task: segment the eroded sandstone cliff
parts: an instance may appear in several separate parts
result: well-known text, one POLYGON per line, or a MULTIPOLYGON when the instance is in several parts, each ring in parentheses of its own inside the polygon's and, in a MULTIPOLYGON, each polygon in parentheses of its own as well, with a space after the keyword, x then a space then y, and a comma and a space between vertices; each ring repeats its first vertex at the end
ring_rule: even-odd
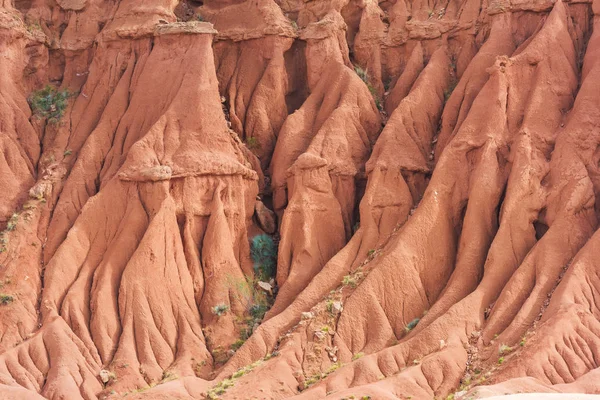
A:
POLYGON ((0 398, 13 399, 270 399, 391 399, 474 398, 520 392, 600 392, 600 237, 598 231, 600 180, 600 1, 594 0, 371 1, 177 0, 0 0, 0 398))

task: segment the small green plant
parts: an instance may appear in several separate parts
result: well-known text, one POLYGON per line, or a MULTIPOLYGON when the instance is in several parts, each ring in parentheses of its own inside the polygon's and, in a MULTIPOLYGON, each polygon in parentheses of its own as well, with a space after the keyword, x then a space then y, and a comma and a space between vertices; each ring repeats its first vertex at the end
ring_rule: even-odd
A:
POLYGON ((499 357, 498 362, 499 366, 500 365, 504 362, 504 357, 499 357))
POLYGON ((341 363, 338 361, 330 366, 328 370, 322 373, 318 374, 315 375, 307 379, 304 383, 305 388, 307 388, 311 386, 322 379, 323 379, 341 367, 341 363))
POLYGON ((291 24, 293 28, 293 29, 297 31, 298 30, 298 26, 296 22, 297 21, 293 21, 292 19, 291 24))
POLYGON ((258 326, 273 303, 274 299, 271 292, 267 292, 260 286, 258 281, 249 276, 247 279, 228 276, 226 278, 232 294, 245 308, 246 311, 249 315, 243 318, 238 318, 238 323, 241 324, 240 329, 240 338, 245 341, 251 336, 256 326, 258 326))
POLYGON ((509 346, 505 344, 502 344, 499 349, 499 354, 502 355, 508 353, 513 350, 512 347, 509 346))
POLYGON ((200 22, 204 22, 205 21, 202 15, 198 13, 198 14, 195 15, 195 17, 196 21, 200 22))
POLYGON ((356 288, 358 282, 356 276, 351 275, 347 275, 343 277, 342 284, 345 286, 349 286, 353 288, 356 288))
POLYGON ((245 141, 247 147, 251 150, 256 150, 260 148, 260 144, 257 139, 258 138, 252 137, 247 137, 245 141))
POLYGON ((212 309, 213 314, 218 315, 216 316, 221 316, 226 313, 229 309, 229 306, 228 306, 224 304, 219 304, 215 306, 212 309))
POLYGON ((269 308, 271 304, 265 292, 261 289, 257 287, 257 282, 250 278, 246 279, 235 278, 230 276, 227 277, 228 284, 233 292, 235 297, 243 304, 250 315, 256 319, 260 319, 269 308))
POLYGON ((524 347, 526 343, 526 338, 524 335, 521 339, 520 343, 518 344, 522 347, 524 347))
POLYGON ((407 324, 405 328, 405 332, 409 332, 416 327, 420 320, 420 318, 415 318, 407 324))
POLYGON ((497 333, 493 335, 493 339, 497 339, 499 335, 497 333))
POLYGON ((376 90, 373 86, 369 85, 368 87, 370 92, 373 97, 377 109, 381 111, 383 109, 382 106, 381 101, 378 95, 376 90))
POLYGON ((231 345, 231 349, 235 351, 237 351, 245 342, 245 340, 239 339, 238 339, 231 345))
POLYGON ((11 295, 4 294, 0 294, 0 304, 3 305, 7 305, 11 303, 15 300, 13 296, 11 295))
POLYGON ((457 85, 457 84, 456 80, 452 80, 449 85, 444 91, 444 102, 447 102, 457 85))
POLYGON ((369 80, 368 71, 361 68, 362 67, 356 66, 355 65, 354 69, 357 75, 367 84, 369 83, 369 80))
POLYGON ((8 231, 12 231, 15 230, 18 222, 19 214, 17 213, 13 213, 7 224, 6 230, 8 231))
POLYGON ((320 330, 322 331, 320 332, 329 333, 329 326, 325 325, 323 326, 322 326, 320 330))
POLYGON ((34 22, 27 25, 27 30, 29 33, 33 33, 35 31, 42 31, 42 28, 39 22, 37 21, 34 22))
POLYGON ((224 394, 226 390, 234 385, 234 383, 233 379, 224 379, 224 380, 220 382, 214 387, 207 392, 207 395, 208 399, 215 400, 213 399, 218 399, 218 396, 224 394))
POLYGON ((377 93, 377 91, 372 85, 370 82, 370 79, 368 74, 368 70, 362 68, 358 66, 354 67, 355 72, 366 85, 374 99, 376 105, 379 110, 382 110, 382 107, 381 102, 377 93))
POLYGON ((367 256, 370 257, 373 255, 374 255, 375 251, 376 250, 372 249, 368 251, 367 256))
POLYGON ((278 247, 270 236, 266 234, 256 235, 252 240, 250 253, 252 259, 254 262, 254 270, 257 277, 263 281, 268 281, 275 276, 276 271, 278 247))
POLYGON ((369 395, 364 395, 366 396, 362 396, 361 399, 362 400, 371 400, 371 396, 369 395))
POLYGON ((328 375, 332 373, 341 367, 341 363, 339 362, 335 362, 337 363, 332 364, 326 372, 327 376, 328 375))
POLYGON ((69 149, 67 150, 63 153, 64 156, 68 156, 72 154, 72 150, 69 149))
POLYGON ((38 91, 33 92, 30 96, 28 100, 32 110, 37 117, 47 118, 51 122, 56 122, 61 119, 68 105, 68 99, 71 95, 66 89, 60 90, 52 86, 48 85, 46 87, 38 91))
POLYGON ((5 231, 1 232, 0 233, 0 253, 6 252, 8 243, 8 238, 5 231))
POLYGON ((357 353, 352 356, 352 360, 354 361, 358 359, 363 357, 364 355, 364 353, 360 352, 358 353, 357 353))
POLYGON ((321 374, 319 374, 308 378, 305 382, 305 386, 308 387, 312 386, 315 383, 322 379, 322 378, 321 374))
POLYGON ((333 307, 334 301, 330 299, 326 301, 326 308, 329 313, 333 313, 333 307))
POLYGON ((252 335, 252 327, 248 326, 244 327, 243 326, 240 330, 240 339, 245 341, 246 340, 252 335))
POLYGON ((264 316, 268 310, 268 306, 266 304, 262 303, 256 303, 258 304, 253 304, 250 308, 249 312, 252 317, 256 319, 261 320, 265 317, 264 316))
POLYGON ((251 371, 262 363, 262 360, 259 360, 251 364, 241 368, 232 374, 231 378, 224 380, 220 382, 207 392, 207 398, 214 400, 220 398, 217 396, 224 394, 228 388, 233 387, 236 379, 243 376, 251 371))
POLYGON ((170 381, 178 379, 178 375, 170 371, 164 371, 162 377, 161 381, 164 382, 170 381))
POLYGON ((446 400, 454 400, 455 396, 454 394, 449 394, 446 398, 446 400))
POLYGON ((232 374, 231 379, 236 379, 245 375, 261 364, 262 364, 262 360, 259 360, 249 365, 242 367, 232 374))

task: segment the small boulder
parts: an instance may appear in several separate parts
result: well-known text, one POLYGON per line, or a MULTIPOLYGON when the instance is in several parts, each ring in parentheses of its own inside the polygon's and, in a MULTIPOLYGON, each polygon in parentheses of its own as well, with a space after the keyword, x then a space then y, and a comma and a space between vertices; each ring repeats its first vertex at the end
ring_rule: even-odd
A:
POLYGON ((333 314, 340 314, 343 310, 343 306, 341 302, 339 301, 334 301, 332 304, 332 310, 333 314))
POLYGON ((274 234, 277 228, 276 219, 275 213, 266 207, 262 201, 257 200, 255 204, 255 212, 259 226, 265 232, 269 234, 274 234))
POLYGON ((272 294, 272 287, 270 283, 259 281, 258 284, 259 287, 266 292, 270 294, 272 294))
POLYGON ((302 312, 301 317, 302 320, 306 320, 314 318, 314 314, 311 312, 302 312))
POLYGON ((103 370, 100 371, 99 374, 101 380, 105 385, 110 379, 111 373, 108 371, 103 369, 103 370))

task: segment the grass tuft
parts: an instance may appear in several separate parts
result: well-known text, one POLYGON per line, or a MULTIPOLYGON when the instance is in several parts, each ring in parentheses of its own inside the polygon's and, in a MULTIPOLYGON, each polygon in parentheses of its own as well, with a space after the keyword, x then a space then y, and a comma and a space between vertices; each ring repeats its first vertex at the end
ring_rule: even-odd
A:
POLYGON ((32 110, 35 115, 41 118, 48 118, 49 122, 57 123, 61 119, 68 105, 68 99, 71 95, 68 90, 64 89, 60 90, 50 85, 45 86, 42 90, 35 91, 29 96, 28 100, 32 110))

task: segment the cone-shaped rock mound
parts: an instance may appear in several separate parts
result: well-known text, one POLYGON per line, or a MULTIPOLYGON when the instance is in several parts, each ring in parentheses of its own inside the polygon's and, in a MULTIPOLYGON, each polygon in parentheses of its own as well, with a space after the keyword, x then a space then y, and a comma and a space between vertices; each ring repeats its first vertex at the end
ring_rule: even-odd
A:
POLYGON ((600 0, 371 1, 185 0, 0 0, 0 399, 98 400, 111 399, 390 399, 579 398, 600 392, 600 0))

